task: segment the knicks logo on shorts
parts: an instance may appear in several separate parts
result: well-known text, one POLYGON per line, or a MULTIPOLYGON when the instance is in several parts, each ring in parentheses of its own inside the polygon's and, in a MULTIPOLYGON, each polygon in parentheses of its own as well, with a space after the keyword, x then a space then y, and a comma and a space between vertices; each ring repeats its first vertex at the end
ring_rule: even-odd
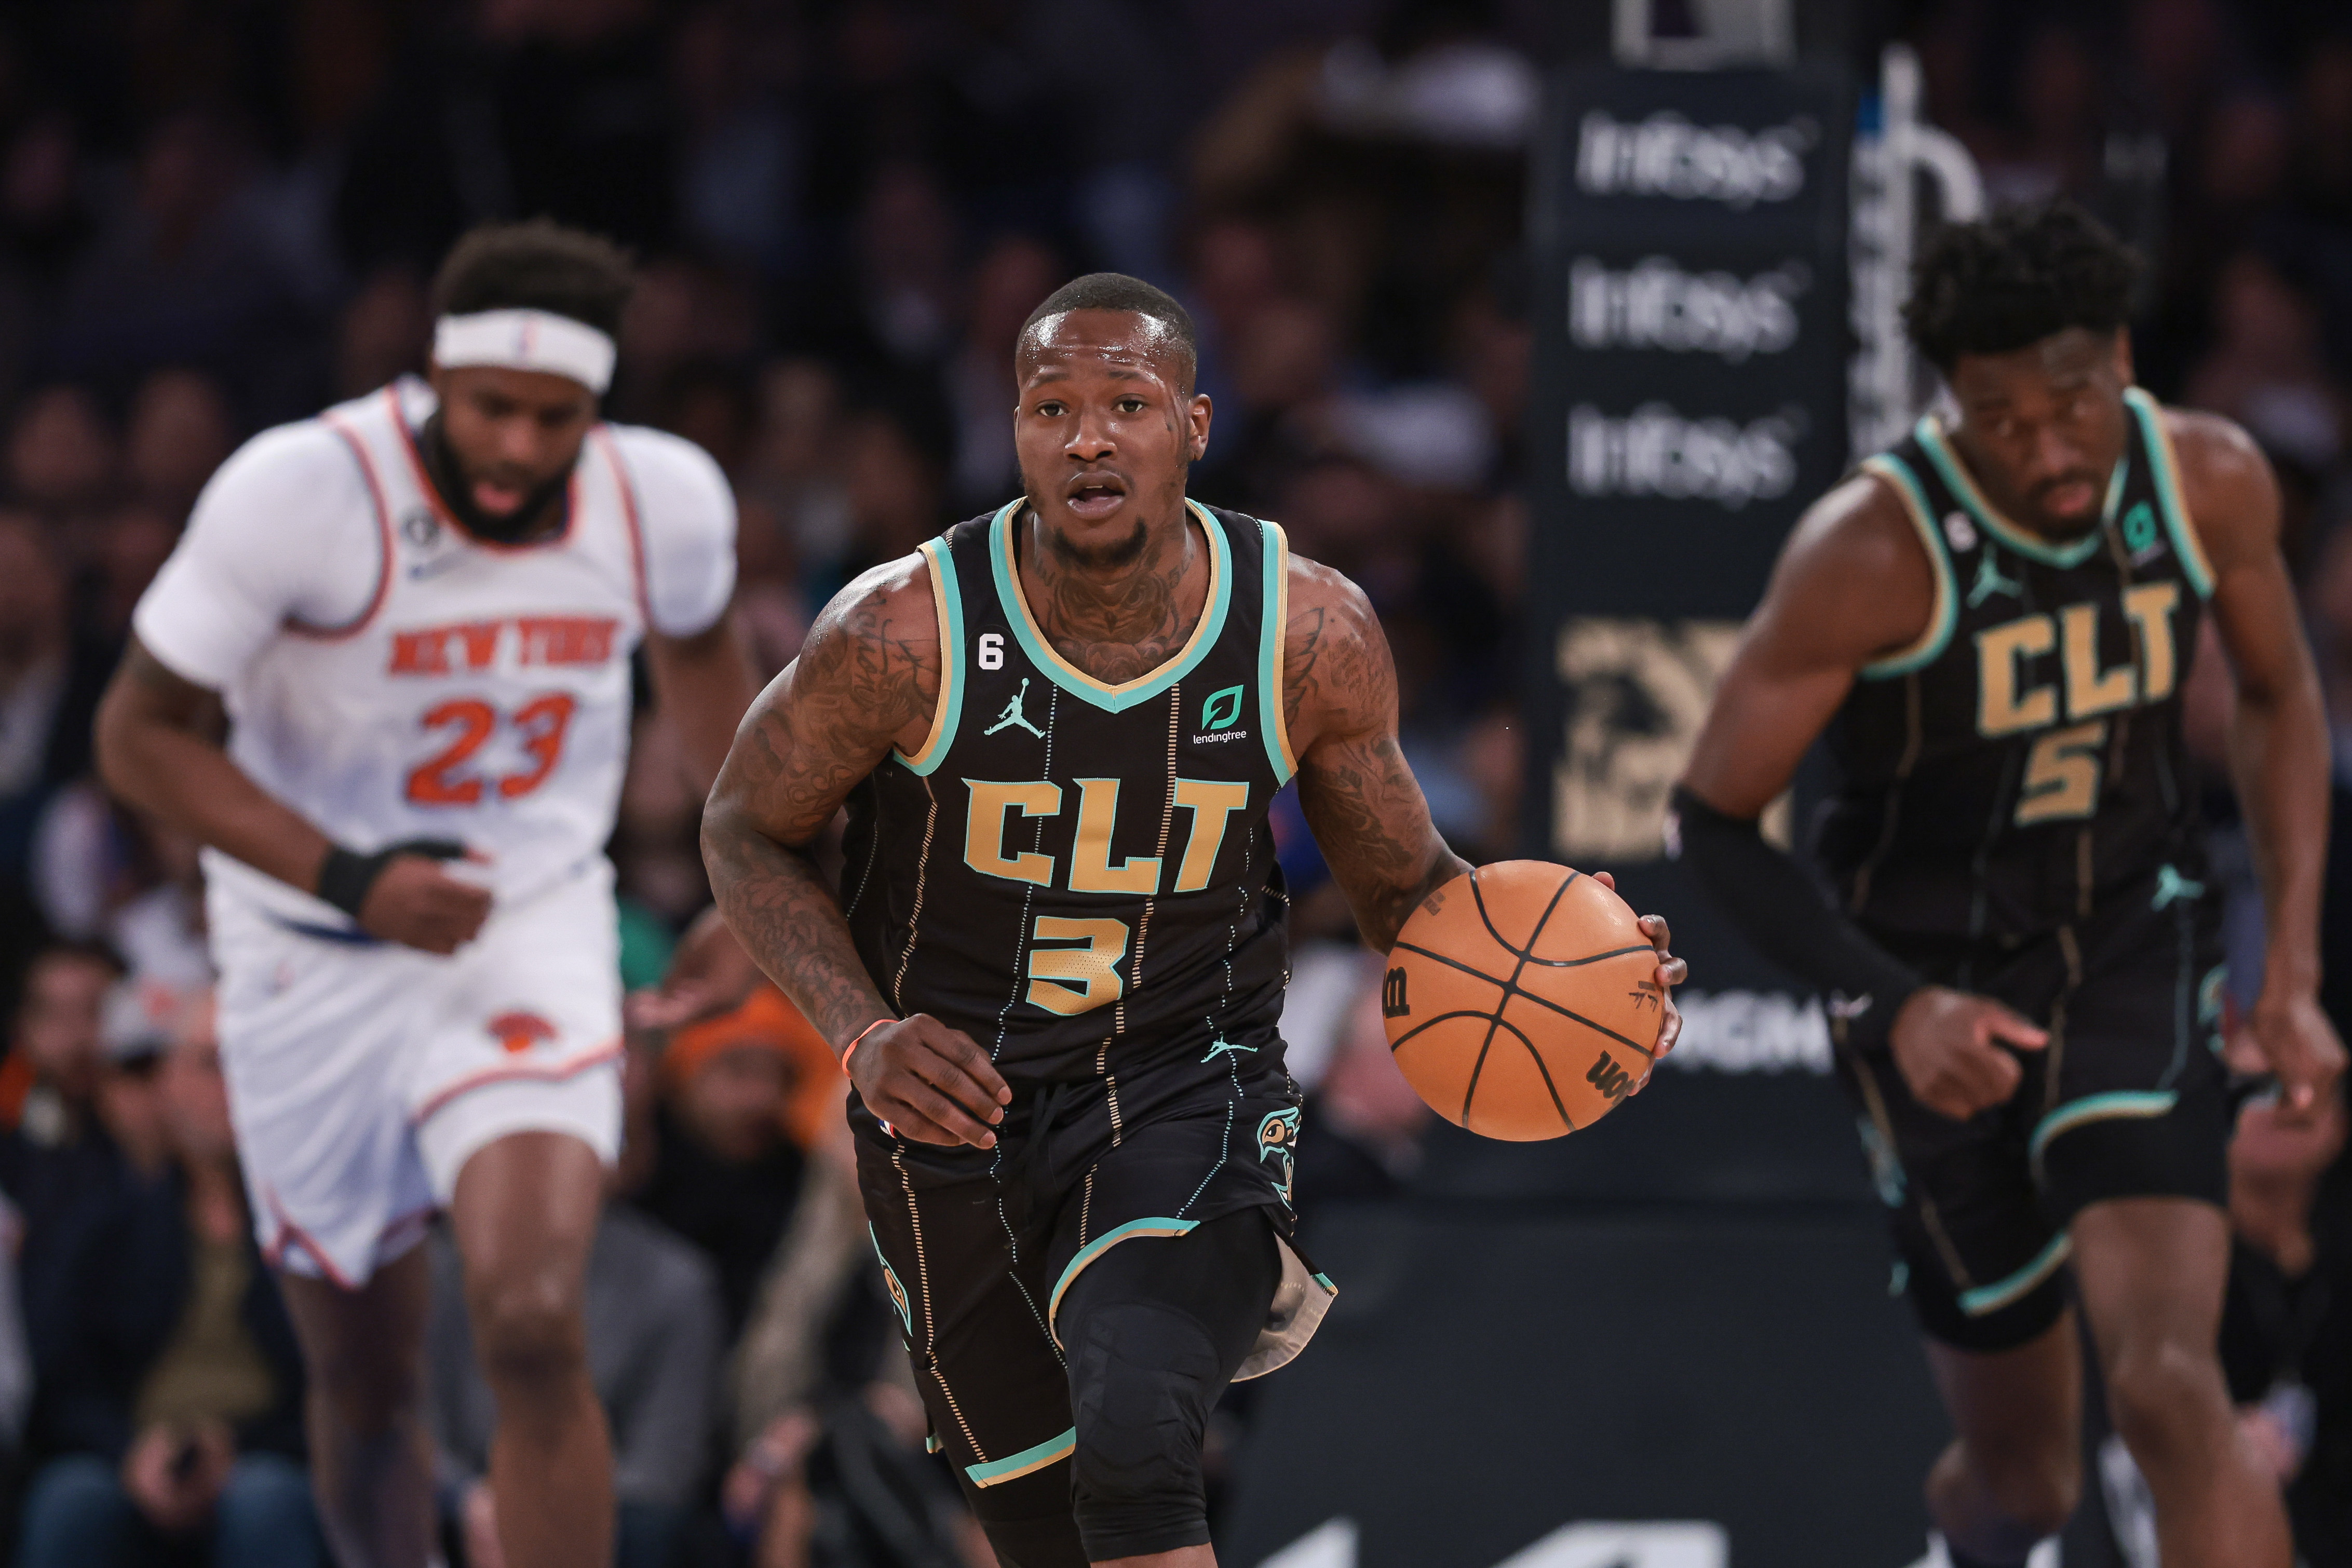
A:
POLYGON ((1299 1132, 1301 1110, 1295 1107, 1267 1114, 1258 1126, 1257 1142, 1261 1164, 1272 1162, 1276 1174, 1272 1177, 1276 1190, 1286 1206, 1290 1205, 1295 1179, 1295 1151, 1299 1132))
POLYGON ((549 1021, 535 1013, 510 1011, 492 1017, 485 1025, 486 1030, 508 1054, 523 1054, 541 1043, 556 1039, 558 1032, 549 1021))

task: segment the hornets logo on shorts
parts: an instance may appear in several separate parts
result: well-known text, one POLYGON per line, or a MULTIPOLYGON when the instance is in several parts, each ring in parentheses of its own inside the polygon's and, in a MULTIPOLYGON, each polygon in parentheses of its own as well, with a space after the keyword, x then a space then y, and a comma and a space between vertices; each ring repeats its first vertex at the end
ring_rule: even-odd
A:
POLYGON ((879 1239, 869 1223, 869 1237, 880 1262, 886 1289, 911 1343, 913 1334, 910 1300, 905 1289, 887 1258, 882 1253, 879 1239))
POLYGON ((1261 1164, 1271 1161, 1277 1174, 1273 1177, 1276 1190, 1286 1206, 1290 1204, 1295 1176, 1294 1153, 1299 1132, 1301 1115, 1299 1108, 1293 1107, 1267 1114, 1261 1121, 1256 1134, 1261 1164))

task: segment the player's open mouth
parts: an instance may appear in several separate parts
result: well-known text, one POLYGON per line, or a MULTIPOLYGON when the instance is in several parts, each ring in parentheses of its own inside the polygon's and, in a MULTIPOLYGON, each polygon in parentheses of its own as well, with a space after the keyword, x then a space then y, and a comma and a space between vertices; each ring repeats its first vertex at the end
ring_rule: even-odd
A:
POLYGON ((485 479, 477 479, 471 486, 473 502, 483 513, 495 517, 509 517, 528 500, 530 492, 527 487, 503 484, 485 479))
POLYGON ((1122 505, 1127 492, 1124 481, 1112 475, 1087 475, 1074 479, 1065 491, 1070 511, 1080 518, 1093 520, 1109 516, 1122 505))
POLYGON ((2097 505, 2099 498, 2096 487, 2089 480, 2068 480, 2053 485, 2042 492, 2042 502, 2048 514, 2071 521, 2085 515, 2097 505))

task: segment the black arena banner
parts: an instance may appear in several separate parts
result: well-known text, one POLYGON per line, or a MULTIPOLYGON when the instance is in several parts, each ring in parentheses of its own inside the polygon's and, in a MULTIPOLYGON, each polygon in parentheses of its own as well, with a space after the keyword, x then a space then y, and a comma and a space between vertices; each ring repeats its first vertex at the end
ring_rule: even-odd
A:
MULTIPOLYGON (((1528 746, 1523 852, 1587 869, 1611 869, 1635 906, 1667 913, 1695 969, 1679 1068, 1581 1145, 1486 1160, 1526 1171, 1542 1190, 1591 1194, 1621 1160, 1671 1172, 1670 1191, 1703 1199, 1752 1194, 1867 1201, 1851 1121, 1830 1079, 1829 1035, 1816 997, 1751 953, 1664 856, 1665 804, 1740 628, 1792 523, 1847 467, 1848 213, 1853 96, 1844 72, 1826 63, 1780 71, 1680 72, 1578 67, 1556 79, 1531 197, 1536 358, 1529 439, 1530 587, 1523 707, 1528 746)), ((1504 1172, 1461 1173, 1465 1188, 1494 1190, 1504 1172)), ((1766 821, 1786 841, 1791 812, 1783 802, 1766 821)))

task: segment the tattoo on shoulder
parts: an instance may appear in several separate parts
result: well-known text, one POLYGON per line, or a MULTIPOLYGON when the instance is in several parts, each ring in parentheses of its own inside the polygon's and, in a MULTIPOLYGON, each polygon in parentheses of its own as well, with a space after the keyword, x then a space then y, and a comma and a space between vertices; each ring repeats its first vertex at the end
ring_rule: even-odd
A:
POLYGON ((849 790, 884 756, 898 737, 932 715, 940 688, 940 657, 935 612, 929 594, 915 595, 894 563, 845 588, 819 616, 795 662, 761 694, 737 740, 724 780, 729 792, 756 798, 770 829, 789 842, 814 837, 849 790))
POLYGON ((1384 634, 1361 591, 1338 574, 1319 566, 1312 568, 1311 593, 1298 595, 1285 632, 1285 718, 1295 747, 1302 751, 1312 738, 1308 730, 1351 731, 1378 724, 1391 713, 1395 699, 1395 671, 1384 634))

